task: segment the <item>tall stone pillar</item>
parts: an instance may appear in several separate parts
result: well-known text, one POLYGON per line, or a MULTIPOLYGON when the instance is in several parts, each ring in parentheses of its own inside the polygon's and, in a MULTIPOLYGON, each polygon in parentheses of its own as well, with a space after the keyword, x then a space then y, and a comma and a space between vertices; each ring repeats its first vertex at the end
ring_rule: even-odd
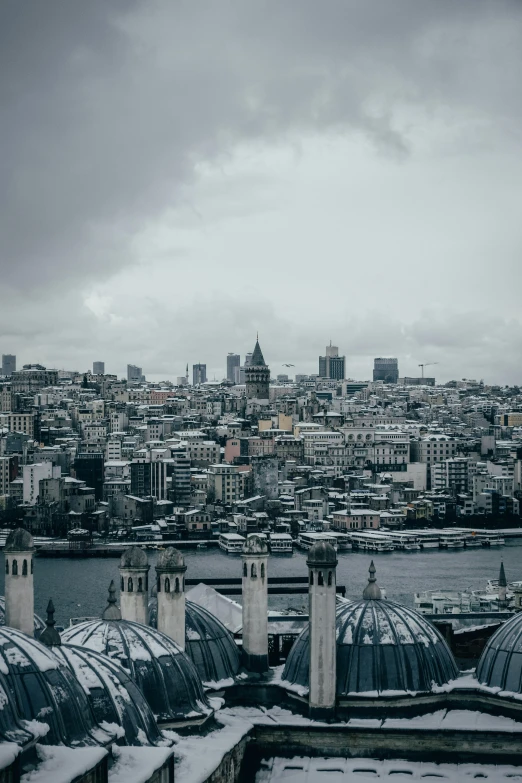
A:
POLYGON ((266 541, 259 536, 255 534, 248 537, 243 547, 242 556, 242 567, 243 571, 242 586, 242 639, 243 661, 245 668, 253 672, 263 672, 268 670, 268 610, 267 585, 268 581, 267 572, 268 550, 266 541))
POLYGON ((32 637, 34 636, 34 598, 33 565, 34 544, 31 534, 23 528, 17 528, 8 535, 4 549, 5 559, 5 618, 6 625, 15 628, 32 637))
POLYGON ((150 568, 145 551, 139 547, 133 546, 125 551, 121 557, 119 569, 120 575, 120 607, 122 619, 148 625, 149 618, 148 599, 149 595, 148 574, 150 568))
POLYGON ((335 548, 328 541, 319 541, 311 547, 308 554, 307 563, 309 571, 309 646, 310 650, 309 689, 309 716, 314 719, 328 719, 334 717, 336 704, 336 572, 337 560, 335 548))
POLYGON ((181 649, 185 650, 185 576, 186 566, 181 552, 171 546, 160 553, 156 567, 157 579, 157 597, 158 605, 157 626, 158 630, 164 633, 176 642, 181 649))

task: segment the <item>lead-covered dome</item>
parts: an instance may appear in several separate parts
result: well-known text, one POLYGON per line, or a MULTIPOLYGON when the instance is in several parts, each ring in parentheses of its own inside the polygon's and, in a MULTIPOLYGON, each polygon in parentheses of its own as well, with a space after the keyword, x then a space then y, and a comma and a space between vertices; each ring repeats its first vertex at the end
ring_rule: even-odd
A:
MULTIPOLYGON (((45 628, 45 624, 43 620, 35 613, 34 618, 34 636, 38 639, 40 635, 45 628)), ((5 597, 0 595, 0 626, 5 626, 5 616, 6 612, 5 607, 5 597)))
MULTIPOLYGON (((185 622, 185 651, 193 662, 203 683, 209 687, 235 677, 240 667, 240 657, 239 650, 231 633, 210 611, 186 599, 185 622)), ((152 598, 149 604, 149 622, 152 627, 157 627, 157 599, 152 598)))
POLYGON ((200 678, 190 658, 168 637, 159 631, 137 623, 120 619, 108 620, 101 619, 82 623, 67 629, 62 635, 62 642, 90 649, 107 656, 124 668, 142 692, 158 722, 173 722, 200 721, 212 714, 212 709, 204 692, 200 678))
MULTIPOLYGON (((337 656, 337 694, 338 698, 370 693, 403 692, 430 692, 434 684, 440 686, 458 676, 458 670, 452 655, 443 638, 435 628, 417 612, 395 603, 374 598, 357 601, 342 607, 337 612, 336 622, 337 656)), ((289 654, 283 674, 283 680, 291 684, 309 687, 309 627, 306 627, 296 641, 289 654)), ((372 570, 370 574, 371 595, 379 595, 372 570)))
POLYGON ((120 568, 137 569, 142 570, 148 568, 148 560, 146 552, 141 547, 133 546, 125 550, 120 559, 120 568))
POLYGON ((51 647, 52 652, 60 662, 65 664, 85 691, 97 724, 115 724, 123 728, 126 745, 153 745, 165 743, 147 701, 135 683, 120 665, 106 656, 89 649, 65 644, 51 647))
POLYGON ((103 730, 95 724, 85 693, 71 672, 64 664, 59 662, 48 648, 17 630, 0 626, 0 669, 3 674, 16 704, 19 715, 25 720, 35 720, 46 724, 50 727, 44 741, 51 744, 82 745, 104 744, 114 739, 114 733, 103 730))
POLYGON ((476 675, 478 681, 490 687, 515 693, 522 693, 522 614, 516 614, 501 626, 489 639, 484 649, 477 666, 476 675))

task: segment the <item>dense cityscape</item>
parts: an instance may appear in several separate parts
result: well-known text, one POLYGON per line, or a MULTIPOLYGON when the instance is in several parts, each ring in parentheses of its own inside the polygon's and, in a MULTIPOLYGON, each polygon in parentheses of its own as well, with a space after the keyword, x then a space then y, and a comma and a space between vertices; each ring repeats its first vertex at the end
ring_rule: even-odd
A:
POLYGON ((23 526, 34 535, 72 537, 78 529, 96 536, 159 540, 217 540, 220 534, 285 533, 297 540, 301 532, 330 530, 340 532, 461 527, 484 529, 505 528, 519 525, 522 490, 522 393, 518 387, 500 387, 465 378, 438 385, 427 364, 421 364, 419 377, 401 377, 397 358, 375 358, 371 381, 346 380, 346 359, 331 342, 318 360, 318 375, 271 375, 258 341, 252 353, 226 355, 226 377, 219 381, 207 381, 205 364, 197 363, 174 383, 147 383, 141 367, 129 365, 126 380, 106 373, 104 363, 96 360, 91 370, 70 372, 30 364, 17 371, 15 356, 3 355, 0 389, 0 512, 4 527, 23 526))

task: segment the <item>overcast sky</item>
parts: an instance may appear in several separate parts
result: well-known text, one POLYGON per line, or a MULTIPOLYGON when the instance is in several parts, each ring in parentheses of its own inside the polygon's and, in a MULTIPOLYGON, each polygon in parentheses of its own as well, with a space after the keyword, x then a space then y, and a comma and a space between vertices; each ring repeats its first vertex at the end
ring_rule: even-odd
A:
POLYGON ((294 363, 296 372, 317 372, 317 357, 331 339, 347 357, 347 377, 369 379, 374 356, 398 356, 401 374, 417 375, 419 362, 439 362, 430 371, 440 380, 475 376, 489 383, 522 383, 522 3, 518 0, 300 0, 294 3, 277 0, 3 0, 0 6, 0 353, 17 353, 18 363, 39 362, 51 367, 84 370, 103 359, 108 372, 124 373, 127 363, 139 364, 153 380, 184 374, 185 363, 206 362, 209 377, 223 378, 227 351, 252 351, 257 331, 272 374, 284 372, 283 363, 294 363))

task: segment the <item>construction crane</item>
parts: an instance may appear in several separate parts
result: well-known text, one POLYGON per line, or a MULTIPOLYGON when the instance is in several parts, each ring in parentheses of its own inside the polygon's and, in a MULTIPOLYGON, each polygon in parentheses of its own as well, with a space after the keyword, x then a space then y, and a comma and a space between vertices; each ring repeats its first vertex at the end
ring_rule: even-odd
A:
POLYGON ((424 368, 430 366, 431 366, 439 364, 439 362, 432 362, 430 363, 420 363, 418 366, 422 368, 422 374, 421 376, 423 380, 424 378, 424 368))

